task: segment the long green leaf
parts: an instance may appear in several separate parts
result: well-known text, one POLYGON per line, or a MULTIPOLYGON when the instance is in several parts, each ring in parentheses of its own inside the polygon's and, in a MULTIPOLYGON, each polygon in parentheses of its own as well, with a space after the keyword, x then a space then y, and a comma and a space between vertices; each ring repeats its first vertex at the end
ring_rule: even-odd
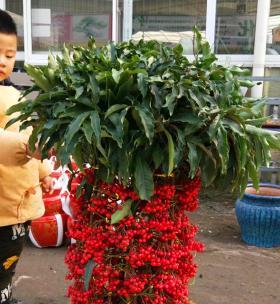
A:
POLYGON ((187 110, 179 109, 181 110, 177 112, 171 117, 171 121, 177 122, 181 122, 186 123, 197 125, 202 125, 202 120, 190 110, 186 111, 187 110))
MULTIPOLYGON (((119 100, 124 100, 128 93, 129 92, 131 92, 134 86, 133 79, 133 78, 131 75, 128 80, 120 85, 119 88, 119 89, 116 95, 116 99, 119 100)), ((123 79, 120 79, 120 84, 122 80, 123 79)))
POLYGON ((201 158, 200 166, 201 170, 201 178, 203 183, 206 187, 213 183, 217 175, 217 168, 215 163, 214 163, 212 158, 209 158, 206 154, 205 156, 201 158))
POLYGON ((267 137, 267 140, 271 148, 274 149, 280 150, 280 136, 278 137, 274 135, 271 134, 271 135, 267 137))
POLYGON ((91 260, 88 261, 85 267, 84 284, 85 291, 88 291, 89 287, 89 284, 92 277, 92 273, 95 266, 97 265, 95 263, 92 258, 91 260))
POLYGON ((138 106, 136 106, 135 109, 138 113, 141 120, 141 122, 144 128, 146 137, 149 139, 150 143, 152 142, 154 135, 154 118, 151 112, 149 112, 146 108, 138 106))
POLYGON ((95 103, 98 103, 99 99, 100 90, 99 85, 94 74, 90 74, 89 77, 90 80, 89 85, 88 84, 90 91, 91 89, 93 99, 95 103))
POLYGON ((153 147, 152 152, 153 150, 152 155, 153 161, 155 165, 155 168, 158 169, 161 164, 163 160, 163 156, 164 156, 162 152, 162 147, 161 149, 160 145, 156 144, 153 147))
POLYGON ((135 183, 137 191, 138 192, 141 199, 145 200, 149 200, 153 193, 154 188, 153 175, 151 170, 149 166, 145 160, 143 159, 142 155, 138 155, 136 158, 135 169, 135 175, 134 173, 135 179, 135 183))
POLYGON ((81 126, 85 120, 90 114, 90 112, 85 112, 87 113, 83 113, 77 116, 76 119, 73 120, 69 126, 65 135, 66 143, 67 144, 69 144, 71 141, 74 135, 80 130, 81 126))
POLYGON ((221 162, 221 173, 225 175, 228 167, 229 153, 229 145, 228 141, 227 134, 226 130, 221 126, 217 131, 217 148, 221 162))
POLYGON ((86 121, 83 125, 82 129, 89 144, 93 143, 92 142, 93 130, 90 122, 88 121, 86 121))
POLYGON ((29 100, 25 100, 27 101, 23 101, 16 104, 12 106, 6 111, 6 115, 10 115, 16 112, 17 112, 21 111, 24 107, 31 103, 31 101, 29 100))
POLYGON ((168 160, 169 158, 168 167, 168 176, 169 174, 170 176, 174 169, 174 154, 175 150, 174 147, 174 143, 171 134, 165 129, 163 129, 164 132, 168 140, 168 160))
POLYGON ((84 156, 82 148, 80 144, 78 145, 77 146, 72 153, 73 157, 74 160, 77 165, 81 171, 84 171, 84 156))
POLYGON ((187 145, 189 150, 188 154, 188 158, 190 166, 190 170, 189 174, 191 178, 194 178, 198 170, 201 158, 201 151, 198 149, 197 149, 196 145, 190 142, 188 142, 187 145))
MULTIPOLYGON (((9 128, 11 126, 15 123, 21 120, 22 118, 22 116, 18 116, 18 117, 13 118, 8 121, 5 126, 5 129, 9 128)), ((29 116, 28 114, 27 116, 29 116)))
POLYGON ((273 135, 275 136, 279 134, 279 132, 277 132, 267 129, 260 128, 252 125, 246 125, 246 130, 248 133, 260 136, 273 136, 273 135))
POLYGON ((199 108, 203 108, 202 98, 201 100, 199 97, 192 91, 194 90, 189 89, 188 92, 190 98, 196 103, 199 108))
POLYGON ((112 105, 106 112, 105 115, 105 119, 112 114, 118 111, 127 107, 129 106, 126 104, 114 104, 116 105, 112 105))
POLYGON ((100 119, 99 115, 97 111, 92 111, 90 115, 91 125, 93 132, 95 136, 96 140, 98 144, 100 143, 101 135, 101 128, 100 119))
POLYGON ((29 146, 31 151, 35 151, 36 148, 35 145, 36 144, 38 140, 38 136, 41 131, 42 124, 39 128, 39 126, 35 129, 32 130, 32 133, 30 137, 29 138, 29 146))
POLYGON ((158 88, 156 84, 151 84, 151 88, 150 90, 152 95, 154 95, 155 101, 155 108, 159 110, 162 106, 164 101, 160 93, 160 89, 158 88))
POLYGON ((132 200, 128 200, 124 202, 122 206, 122 209, 118 210, 112 215, 111 220, 111 224, 116 224, 121 220, 130 214, 131 210, 131 208, 132 200))
POLYGON ((254 163, 251 158, 251 160, 248 162, 247 166, 249 174, 249 176, 252 180, 254 188, 258 189, 259 188, 258 183, 259 185, 259 173, 254 163))
POLYGON ((138 88, 141 93, 143 98, 145 98, 147 94, 148 90, 148 85, 147 78, 148 78, 146 74, 140 73, 137 76, 137 80, 138 88))
POLYGON ((44 91, 47 92, 49 92, 51 88, 51 85, 49 81, 46 77, 41 69, 34 67, 26 63, 24 67, 28 74, 31 78, 36 84, 36 85, 44 91))
POLYGON ((178 89, 175 87, 172 88, 172 93, 168 94, 165 98, 166 103, 162 106, 165 107, 167 107, 169 111, 170 116, 172 116, 174 111, 175 105, 176 107, 176 102, 175 102, 178 95, 178 89))
POLYGON ((233 132, 238 134, 239 136, 243 136, 245 135, 241 125, 230 119, 226 118, 223 121, 224 126, 228 128, 233 131, 233 132))

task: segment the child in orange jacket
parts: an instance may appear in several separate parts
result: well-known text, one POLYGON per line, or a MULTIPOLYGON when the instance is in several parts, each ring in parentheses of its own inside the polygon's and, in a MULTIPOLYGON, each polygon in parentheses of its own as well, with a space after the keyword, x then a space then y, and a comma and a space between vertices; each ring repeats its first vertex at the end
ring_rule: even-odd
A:
MULTIPOLYGON (((46 164, 35 159, 31 159, 21 165, 7 166, 0 163, 0 303, 5 304, 18 303, 17 300, 12 300, 11 295, 12 277, 26 238, 31 220, 41 217, 44 213, 44 206, 42 198, 41 184, 43 186, 43 190, 50 191, 52 187, 52 180, 50 176, 51 170, 46 164)), ((4 128, 6 123, 12 117, 7 117, 5 113, 9 107, 18 102, 20 92, 11 86, 3 86, 4 82, 8 79, 12 72, 14 67, 17 48, 17 31, 16 26, 12 18, 7 12, 0 10, 0 85, 0 116, 0 128, 4 128)), ((19 124, 10 126, 9 130, 19 135, 19 124)), ((2 146, 6 145, 7 141, 1 141, 2 146)))

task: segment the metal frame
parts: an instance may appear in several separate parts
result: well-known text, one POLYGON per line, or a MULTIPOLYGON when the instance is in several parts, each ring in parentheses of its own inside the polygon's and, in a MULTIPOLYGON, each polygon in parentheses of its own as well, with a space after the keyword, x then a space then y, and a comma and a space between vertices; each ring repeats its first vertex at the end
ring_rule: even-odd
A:
MULTIPOLYGON (((251 55, 241 55, 235 54, 231 55, 221 54, 217 54, 218 61, 220 64, 229 65, 237 65, 247 67, 252 67, 253 63, 253 54, 251 55)), ((279 67, 280 65, 280 57, 279 59, 279 67)))
POLYGON ((118 41, 119 26, 118 21, 118 13, 119 1, 117 0, 113 0, 112 3, 112 40, 116 42, 118 41))
POLYGON ((280 55, 266 55, 265 60, 265 68, 267 68, 280 67, 280 55))
POLYGON ((133 18, 133 0, 123 0, 123 25, 122 40, 127 41, 132 37, 133 18))
POLYGON ((273 172, 278 173, 280 168, 278 167, 261 167, 260 170, 262 172, 273 172))
POLYGON ((209 0, 207 0, 207 4, 206 21, 206 38, 210 45, 213 50, 214 50, 215 38, 216 20, 216 15, 217 1, 209 0))
POLYGON ((32 55, 32 40, 31 21, 31 0, 23 0, 23 14, 24 34, 24 46, 25 52, 24 61, 27 63, 29 63, 32 55))
POLYGON ((0 0, 0 9, 5 10, 6 8, 6 0, 0 0))
MULTIPOLYGON (((264 76, 265 66, 266 53, 267 35, 268 25, 268 21, 270 14, 270 8, 271 0, 258 0, 257 7, 256 27, 255 31, 254 54, 253 69, 252 76, 264 76)), ((263 93, 263 84, 253 87, 251 93, 253 97, 261 97, 263 93)))

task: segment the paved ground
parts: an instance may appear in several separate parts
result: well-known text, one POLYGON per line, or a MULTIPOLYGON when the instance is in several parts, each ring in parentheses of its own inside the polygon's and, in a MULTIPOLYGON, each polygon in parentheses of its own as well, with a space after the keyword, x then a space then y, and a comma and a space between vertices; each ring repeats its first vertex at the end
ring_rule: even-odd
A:
MULTIPOLYGON (((262 249, 246 246, 240 239, 239 228, 235 219, 233 197, 211 192, 212 195, 202 194, 200 210, 191 216, 193 222, 199 224, 200 230, 198 238, 206 244, 206 252, 197 255, 196 260, 199 268, 196 278, 190 287, 190 297, 195 304, 280 304, 280 249, 262 249)), ((65 296, 67 283, 64 279, 67 270, 63 261, 66 247, 51 249, 38 249, 29 244, 24 252, 23 257, 18 266, 15 282, 15 295, 25 301, 25 304, 65 304, 70 302, 65 296)))

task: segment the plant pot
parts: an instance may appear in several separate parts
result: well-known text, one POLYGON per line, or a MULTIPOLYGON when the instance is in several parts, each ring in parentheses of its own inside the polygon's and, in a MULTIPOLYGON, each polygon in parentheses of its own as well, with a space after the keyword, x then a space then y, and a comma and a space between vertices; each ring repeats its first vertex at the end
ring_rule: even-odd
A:
POLYGON ((34 246, 39 248, 50 247, 58 247, 62 245, 65 238, 65 234, 67 219, 68 215, 61 213, 63 214, 58 214, 46 216, 33 220, 31 226, 29 233, 29 237, 34 246))
POLYGON ((48 216, 58 214, 56 213, 61 213, 63 212, 62 208, 61 195, 61 189, 56 189, 52 194, 46 193, 43 194, 43 199, 45 207, 45 212, 44 216, 48 216))
POLYGON ((237 219, 241 229, 241 237, 247 244, 259 247, 265 247, 267 248, 280 246, 280 186, 272 184, 260 184, 260 188, 257 192, 251 185, 246 190, 244 196, 236 201, 236 207, 235 207, 237 219))

